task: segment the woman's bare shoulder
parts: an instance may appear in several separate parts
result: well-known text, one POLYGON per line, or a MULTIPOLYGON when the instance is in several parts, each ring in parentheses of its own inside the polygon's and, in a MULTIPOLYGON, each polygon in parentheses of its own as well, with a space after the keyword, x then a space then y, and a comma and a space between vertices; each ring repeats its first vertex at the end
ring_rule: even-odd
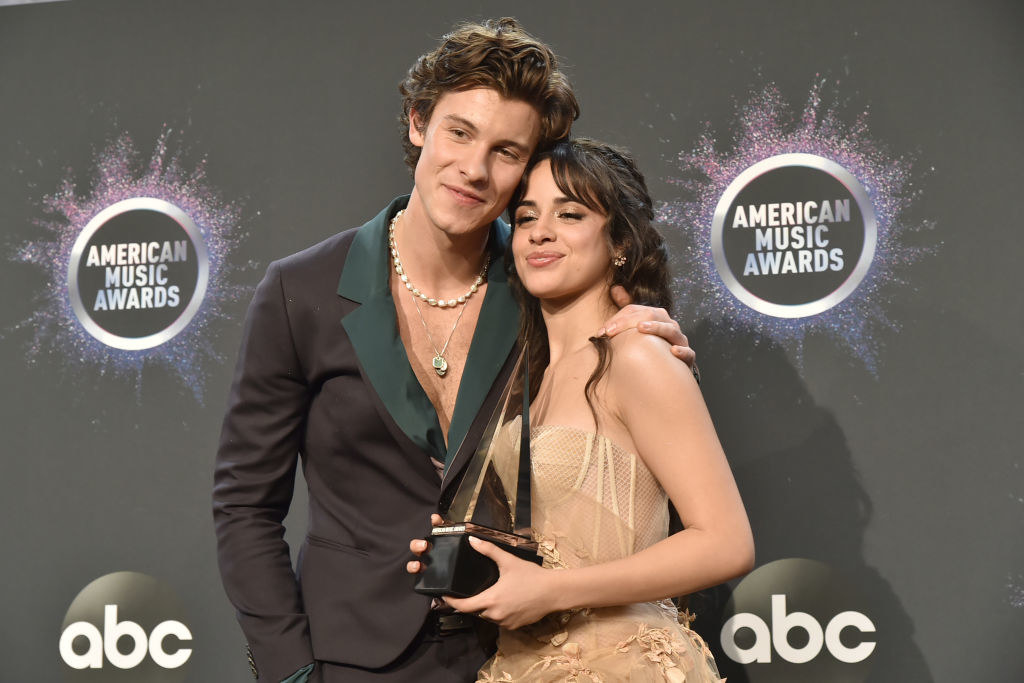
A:
POLYGON ((620 333, 611 339, 610 343, 613 350, 613 364, 623 363, 633 370, 639 369, 635 366, 648 367, 652 365, 659 366, 663 364, 670 365, 673 360, 675 365, 686 366, 672 354, 670 345, 659 336, 640 332, 635 329, 631 329, 620 333))
POLYGON ((687 365, 674 356, 668 343, 656 335, 645 334, 634 330, 628 330, 617 335, 611 339, 612 354, 609 370, 610 388, 627 390, 631 393, 638 391, 645 393, 662 391, 681 386, 696 385, 687 365))

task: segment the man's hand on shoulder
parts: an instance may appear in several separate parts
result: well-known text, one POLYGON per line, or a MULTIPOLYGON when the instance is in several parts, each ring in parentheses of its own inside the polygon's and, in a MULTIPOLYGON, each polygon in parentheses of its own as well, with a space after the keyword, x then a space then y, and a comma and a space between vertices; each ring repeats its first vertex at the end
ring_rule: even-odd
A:
POLYGON ((671 351, 674 356, 688 365, 699 382, 699 375, 696 369, 696 354, 689 345, 687 337, 682 332, 677 322, 670 317, 664 308, 633 304, 630 296, 621 285, 611 288, 611 296, 620 309, 598 332, 597 336, 606 335, 612 337, 628 329, 636 329, 641 332, 663 338, 671 347, 671 351))

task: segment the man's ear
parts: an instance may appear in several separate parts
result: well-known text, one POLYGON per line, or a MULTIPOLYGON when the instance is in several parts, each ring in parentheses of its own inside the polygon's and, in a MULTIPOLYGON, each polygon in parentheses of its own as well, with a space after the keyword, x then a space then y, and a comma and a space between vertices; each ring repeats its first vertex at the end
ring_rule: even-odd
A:
POLYGON ((425 124, 421 121, 417 110, 411 108, 409 115, 409 139, 414 146, 421 147, 424 145, 424 138, 425 124))

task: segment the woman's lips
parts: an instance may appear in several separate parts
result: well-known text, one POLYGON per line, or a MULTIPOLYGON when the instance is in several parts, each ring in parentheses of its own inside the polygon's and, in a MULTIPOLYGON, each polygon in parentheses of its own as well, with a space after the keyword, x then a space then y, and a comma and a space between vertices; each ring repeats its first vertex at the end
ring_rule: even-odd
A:
POLYGON ((536 252, 529 254, 526 258, 526 262, 533 267, 544 267, 552 264, 559 260, 563 257, 563 254, 555 252, 536 252))

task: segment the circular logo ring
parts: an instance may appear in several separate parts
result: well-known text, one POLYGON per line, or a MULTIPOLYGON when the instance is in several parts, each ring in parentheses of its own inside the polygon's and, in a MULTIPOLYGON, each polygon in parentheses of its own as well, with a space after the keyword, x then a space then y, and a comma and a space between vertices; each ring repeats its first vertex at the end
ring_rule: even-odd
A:
POLYGON ((799 318, 819 314, 835 306, 854 292, 870 268, 877 243, 877 220, 870 198, 861 183, 846 169, 833 161, 816 155, 801 153, 789 153, 767 158, 747 168, 730 183, 716 206, 711 229, 711 246, 714 263, 726 287, 745 305, 764 314, 782 318, 799 318), (820 299, 806 303, 791 305, 777 304, 758 297, 743 286, 729 267, 723 242, 726 219, 733 202, 741 191, 751 182, 768 171, 790 166, 802 166, 825 172, 847 188, 854 198, 863 216, 864 228, 864 243, 858 262, 846 280, 835 290, 820 299))
POLYGON ((117 202, 105 208, 89 221, 76 240, 72 248, 68 273, 68 287, 71 306, 78 320, 89 334, 106 345, 123 350, 140 350, 155 347, 168 341, 185 329, 197 312, 203 301, 209 278, 209 262, 207 249, 200 230, 191 217, 175 205, 161 199, 149 197, 136 197, 117 202), (198 263, 198 270, 196 287, 188 304, 179 316, 167 327, 153 334, 142 337, 125 337, 113 334, 102 327, 90 316, 87 308, 82 300, 78 285, 79 263, 93 234, 111 219, 121 214, 136 210, 148 210, 162 213, 176 222, 188 235, 195 249, 198 263))

